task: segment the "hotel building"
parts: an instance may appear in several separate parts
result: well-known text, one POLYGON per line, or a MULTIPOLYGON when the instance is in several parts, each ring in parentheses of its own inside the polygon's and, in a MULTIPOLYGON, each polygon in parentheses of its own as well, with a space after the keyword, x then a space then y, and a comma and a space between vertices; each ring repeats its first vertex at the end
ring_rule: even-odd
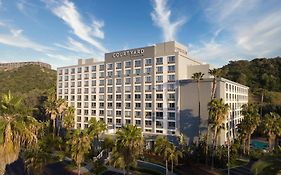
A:
MULTIPOLYGON (((64 98, 68 103, 76 108, 75 119, 75 128, 87 128, 89 119, 92 117, 102 120, 107 124, 109 133, 113 133, 119 128, 126 124, 131 124, 139 126, 145 135, 176 135, 183 133, 190 142, 196 138, 196 124, 198 126, 198 116, 196 112, 198 103, 196 98, 197 90, 191 78, 192 74, 199 71, 205 73, 204 79, 206 86, 204 91, 201 96, 206 102, 205 107, 202 107, 202 118, 207 118, 208 114, 207 108, 207 104, 210 100, 210 95, 212 82, 208 72, 210 65, 199 62, 188 57, 186 47, 174 41, 171 41, 146 47, 107 53, 105 55, 105 60, 101 62, 94 59, 80 59, 77 65, 58 68, 57 91, 58 98, 64 98), (188 132, 192 131, 193 135, 188 132), (190 123, 183 123, 187 121, 190 123)), ((220 79, 217 87, 217 97, 223 98, 226 103, 237 104, 231 100, 237 99, 237 103, 247 103, 247 87, 225 79, 220 79), (238 100, 241 88, 243 91, 243 102, 238 100), (234 86, 237 91, 231 91, 234 86)), ((235 115, 233 119, 233 124, 240 120, 240 105, 235 105, 233 109, 235 115)), ((201 122, 202 127, 205 124, 201 122)))

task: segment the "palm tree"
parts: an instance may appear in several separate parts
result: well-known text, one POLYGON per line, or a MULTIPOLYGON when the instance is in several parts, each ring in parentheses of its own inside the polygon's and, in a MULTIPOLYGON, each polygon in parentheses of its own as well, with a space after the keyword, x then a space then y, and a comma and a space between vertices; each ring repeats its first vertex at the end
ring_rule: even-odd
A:
POLYGON ((75 112, 75 108, 73 106, 69 106, 69 108, 68 106, 63 117, 63 127, 67 129, 67 131, 68 131, 73 128, 74 128, 75 120, 74 122, 75 112))
POLYGON ((27 170, 28 174, 38 174, 38 175, 43 173, 44 168, 47 164, 49 160, 49 154, 39 148, 33 148, 31 149, 27 149, 23 151, 23 156, 25 166, 27 170))
POLYGON ((0 163, 0 175, 4 174, 6 165, 10 164, 16 160, 17 160, 20 152, 21 148, 30 146, 37 142, 37 136, 40 126, 39 122, 34 118, 29 116, 25 116, 21 114, 21 99, 16 98, 12 96, 10 92, 7 94, 2 96, 0 103, 0 158, 1 156, 0 163))
POLYGON ((249 125, 248 120, 243 120, 238 124, 237 125, 237 130, 239 134, 238 138, 239 138, 240 141, 242 141, 243 154, 245 154, 246 150, 246 141, 248 137, 247 129, 250 124, 249 125))
POLYGON ((72 158, 75 162, 78 167, 78 175, 80 175, 81 169, 81 163, 84 162, 85 156, 90 151, 91 147, 91 138, 85 130, 81 131, 82 130, 78 129, 76 130, 75 130, 71 137, 68 141, 67 143, 69 144, 70 148, 71 156, 72 158))
POLYGON ((59 137, 61 125, 63 114, 67 108, 67 102, 63 99, 59 99, 55 101, 57 111, 59 122, 57 132, 57 133, 59 137))
POLYGON ((221 129, 224 129, 224 124, 227 116, 229 112, 229 107, 226 103, 225 105, 222 99, 213 99, 208 105, 209 115, 210 119, 210 123, 212 126, 211 130, 212 129, 214 133, 213 136, 213 145, 212 164, 212 168, 214 164, 214 158, 216 150, 217 143, 218 137, 218 133, 220 133, 221 129))
POLYGON ((88 133, 99 141, 99 138, 100 134, 104 133, 107 129, 107 127, 105 123, 103 121, 99 120, 98 120, 94 117, 92 117, 89 122, 88 133))
POLYGON ((53 136, 55 136, 56 121, 57 113, 58 115, 57 109, 56 102, 52 100, 52 99, 48 97, 47 102, 46 100, 44 107, 45 105, 46 114, 51 116, 50 117, 50 118, 52 122, 53 130, 53 136))
POLYGON ((259 115, 257 106, 256 106, 252 104, 246 104, 242 106, 242 110, 241 112, 244 117, 240 124, 243 126, 243 127, 239 130, 244 129, 247 134, 247 138, 246 147, 247 154, 249 154, 250 150, 251 136, 259 124, 260 122, 260 115, 259 115))
POLYGON ((178 150, 177 150, 176 146, 175 146, 172 144, 170 144, 170 145, 165 152, 165 156, 169 162, 170 160, 171 162, 171 171, 173 174, 173 170, 174 162, 177 166, 178 162, 178 158, 181 157, 182 157, 182 152, 178 150))
POLYGON ((168 174, 168 159, 167 154, 168 156, 167 152, 169 147, 170 148, 171 147, 171 143, 163 136, 159 136, 156 138, 155 145, 155 152, 156 154, 164 156, 164 158, 166 162, 166 174, 168 174))
POLYGON ((204 73, 200 72, 196 72, 198 73, 194 73, 191 78, 197 82, 197 90, 198 96, 197 94, 198 98, 198 118, 199 122, 198 129, 198 141, 197 143, 199 144, 200 137, 201 135, 201 130, 200 132, 201 128, 201 108, 200 104, 201 106, 200 101, 200 81, 203 80, 204 73))
POLYGON ((117 131, 116 136, 116 145, 115 149, 118 154, 116 157, 119 158, 114 161, 114 162, 119 161, 123 161, 124 165, 125 165, 123 170, 128 171, 130 167, 135 167, 137 163, 137 158, 142 154, 144 142, 142 134, 141 129, 136 126, 130 125, 126 125, 121 128, 121 129, 117 131))
POLYGON ((276 137, 281 135, 281 118, 277 113, 271 112, 270 113, 265 115, 264 119, 262 121, 262 125, 264 133, 266 133, 268 135, 269 145, 269 151, 272 151, 275 145, 275 143, 276 137))
POLYGON ((215 98, 216 89, 217 85, 216 87, 217 83, 217 79, 221 76, 221 69, 217 69, 213 68, 215 69, 210 69, 209 72, 209 74, 213 76, 212 90, 211 93, 211 100, 215 98))

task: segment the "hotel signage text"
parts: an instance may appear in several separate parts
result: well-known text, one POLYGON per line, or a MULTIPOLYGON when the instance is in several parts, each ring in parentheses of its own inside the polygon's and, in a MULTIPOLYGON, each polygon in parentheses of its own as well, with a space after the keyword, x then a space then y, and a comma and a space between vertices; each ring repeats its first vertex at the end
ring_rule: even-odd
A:
POLYGON ((113 53, 112 57, 115 58, 123 57, 128 56, 136 56, 140 55, 144 53, 144 49, 137 49, 133 50, 130 50, 117 52, 113 53))

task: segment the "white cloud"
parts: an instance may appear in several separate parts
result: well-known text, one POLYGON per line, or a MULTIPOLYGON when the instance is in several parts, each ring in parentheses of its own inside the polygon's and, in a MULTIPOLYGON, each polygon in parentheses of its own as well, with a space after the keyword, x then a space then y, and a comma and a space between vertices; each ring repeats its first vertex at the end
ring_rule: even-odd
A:
POLYGON ((51 48, 35 42, 30 39, 27 37, 23 35, 23 30, 19 29, 15 29, 11 28, 10 31, 10 33, 0 34, 0 43, 7 45, 13 46, 15 47, 32 49, 38 51, 43 52, 47 51, 52 50, 51 48))
POLYGON ((193 45, 190 49, 190 55, 201 58, 202 60, 206 60, 217 63, 220 60, 220 64, 224 64, 228 61, 236 58, 245 59, 252 59, 256 57, 273 57, 281 55, 281 47, 280 43, 281 33, 281 12, 278 7, 281 5, 280 1, 264 3, 264 1, 258 0, 253 0, 241 1, 231 0, 229 1, 220 0, 210 3, 205 9, 205 14, 211 29, 214 31, 212 39, 203 39, 199 44, 193 45))
POLYGON ((177 40, 176 39, 176 33, 179 28, 180 27, 184 24, 186 20, 183 17, 173 22, 172 22, 170 18, 171 16, 171 11, 167 5, 167 0, 153 0, 153 6, 154 10, 151 14, 152 19, 155 24, 162 29, 164 42, 165 41, 177 40))
POLYGON ((93 50, 92 50, 84 45, 78 41, 77 41, 70 37, 68 37, 68 41, 65 45, 57 43, 55 43, 56 46, 69 50, 75 52, 81 53, 81 52, 89 54, 93 53, 93 50))
POLYGON ((96 40, 98 39, 102 39, 104 38, 104 34, 102 30, 102 28, 104 24, 100 21, 94 20, 91 26, 84 23, 81 16, 73 3, 67 0, 63 0, 61 3, 61 1, 45 0, 45 2, 47 5, 55 15, 64 21, 72 30, 75 35, 82 40, 85 41, 93 46, 101 52, 107 52, 107 50, 100 41, 96 40))

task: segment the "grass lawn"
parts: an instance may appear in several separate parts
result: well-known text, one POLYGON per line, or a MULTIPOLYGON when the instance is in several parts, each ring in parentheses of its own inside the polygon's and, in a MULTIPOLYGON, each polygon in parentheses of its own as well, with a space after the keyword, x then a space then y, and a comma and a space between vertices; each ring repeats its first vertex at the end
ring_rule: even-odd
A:
POLYGON ((277 175, 275 174, 281 175, 281 160, 271 156, 267 156, 260 159, 252 166, 251 170, 254 174, 269 175, 277 175))

